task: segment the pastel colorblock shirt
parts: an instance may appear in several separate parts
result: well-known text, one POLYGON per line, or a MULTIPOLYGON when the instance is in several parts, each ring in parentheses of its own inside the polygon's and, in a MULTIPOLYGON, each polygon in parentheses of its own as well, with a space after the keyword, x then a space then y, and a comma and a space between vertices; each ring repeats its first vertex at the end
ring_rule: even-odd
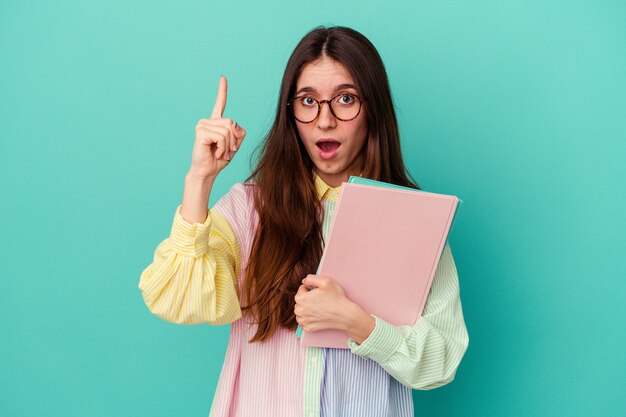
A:
MULTIPOLYGON (((270 340, 260 343, 248 343, 257 330, 247 314, 242 316, 237 291, 243 285, 243 272, 246 266, 258 220, 252 197, 253 184, 236 184, 214 206, 203 223, 189 223, 180 216, 180 204, 176 209, 170 236, 158 245, 152 262, 142 273, 139 284, 146 305, 152 313, 167 321, 182 324, 232 324, 226 355, 210 412, 210 417, 352 417, 375 416, 403 417, 414 416, 411 389, 432 389, 452 381, 468 345, 468 336, 462 313, 458 275, 449 245, 445 245, 422 316, 413 326, 394 326, 373 315, 376 323, 373 332, 360 345, 350 338, 347 349, 301 347, 294 331, 280 328, 270 340)), ((326 240, 340 188, 331 188, 315 174, 315 185, 324 209, 323 234, 326 240)))

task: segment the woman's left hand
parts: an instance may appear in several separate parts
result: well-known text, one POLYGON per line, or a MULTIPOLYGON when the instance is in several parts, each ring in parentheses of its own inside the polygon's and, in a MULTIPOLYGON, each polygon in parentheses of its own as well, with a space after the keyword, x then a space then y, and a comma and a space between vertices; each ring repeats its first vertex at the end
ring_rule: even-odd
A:
POLYGON ((307 332, 311 332, 328 329, 335 329, 344 331, 360 343, 359 339, 365 339, 373 329, 374 321, 373 317, 347 298, 342 287, 329 277, 309 274, 303 281, 295 297, 296 304, 294 310, 298 324, 307 332), (353 333, 357 330, 360 337, 353 333), (315 286, 313 290, 308 289, 315 286))

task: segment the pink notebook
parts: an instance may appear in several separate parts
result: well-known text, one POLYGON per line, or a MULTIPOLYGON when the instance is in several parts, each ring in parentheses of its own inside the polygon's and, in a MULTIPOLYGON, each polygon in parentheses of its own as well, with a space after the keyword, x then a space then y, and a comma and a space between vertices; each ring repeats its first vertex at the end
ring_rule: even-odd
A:
MULTIPOLYGON (((394 325, 414 325, 422 313, 459 200, 454 196, 424 192, 349 183, 344 182, 317 274, 331 277, 343 287, 347 297, 367 311, 394 325)), ((347 348, 348 335, 338 330, 325 330, 311 333, 303 332, 300 345, 318 347, 347 348)))

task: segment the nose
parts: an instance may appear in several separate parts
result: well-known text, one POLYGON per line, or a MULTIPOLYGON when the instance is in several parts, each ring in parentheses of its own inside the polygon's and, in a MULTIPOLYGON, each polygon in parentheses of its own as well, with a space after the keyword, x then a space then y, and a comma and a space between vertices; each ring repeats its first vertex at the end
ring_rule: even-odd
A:
POLYGON ((329 102, 325 102, 320 104, 320 113, 317 120, 317 126, 321 129, 326 129, 331 128, 336 126, 337 121, 331 111, 329 102))

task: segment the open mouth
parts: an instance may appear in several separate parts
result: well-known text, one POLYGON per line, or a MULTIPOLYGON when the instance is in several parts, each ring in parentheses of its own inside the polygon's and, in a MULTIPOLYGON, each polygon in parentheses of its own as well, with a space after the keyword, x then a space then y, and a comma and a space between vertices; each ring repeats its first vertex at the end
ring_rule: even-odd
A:
POLYGON ((339 142, 328 140, 323 140, 316 143, 316 144, 322 151, 326 152, 330 152, 339 148, 340 144, 339 142))
POLYGON ((316 144, 320 156, 324 159, 331 159, 336 156, 341 145, 339 142, 331 139, 322 139, 316 142, 316 144))

